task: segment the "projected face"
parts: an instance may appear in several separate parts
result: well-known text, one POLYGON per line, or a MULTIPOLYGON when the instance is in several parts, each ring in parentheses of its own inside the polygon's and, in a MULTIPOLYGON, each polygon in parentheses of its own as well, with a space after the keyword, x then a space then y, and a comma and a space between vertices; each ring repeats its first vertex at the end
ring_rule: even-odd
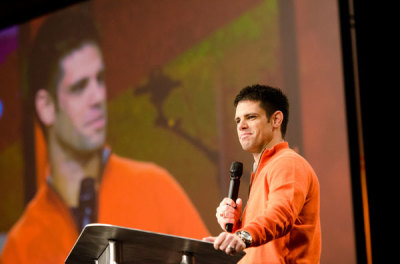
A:
POLYGON ((67 56, 60 62, 62 77, 57 86, 58 100, 58 106, 55 113, 54 128, 55 136, 57 140, 75 150, 83 152, 92 151, 101 147, 105 140, 107 116, 106 107, 106 86, 104 80, 104 65, 101 53, 98 47, 93 44, 85 44, 80 48, 75 50, 67 56))
POLYGON ((236 119, 238 137, 241 145, 244 150, 251 153, 260 153, 264 147, 268 145, 268 143, 272 141, 273 136, 272 131, 272 127, 271 122, 268 121, 265 110, 261 108, 259 102, 247 100, 239 102, 236 108, 235 121, 236 119))

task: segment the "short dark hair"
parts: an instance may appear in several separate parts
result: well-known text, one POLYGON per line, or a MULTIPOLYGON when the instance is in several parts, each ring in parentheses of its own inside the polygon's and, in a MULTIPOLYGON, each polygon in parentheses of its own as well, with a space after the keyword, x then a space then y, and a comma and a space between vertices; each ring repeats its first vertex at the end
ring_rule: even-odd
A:
POLYGON ((74 50, 78 49, 85 44, 90 43, 100 46, 100 36, 92 18, 87 10, 73 9, 64 10, 50 16, 43 22, 36 35, 35 40, 30 53, 28 64, 28 86, 33 98, 39 89, 47 89, 53 97, 56 98, 57 92, 55 88, 61 76, 60 61, 74 50))
POLYGON ((281 129, 282 137, 285 137, 288 122, 289 118, 289 103, 286 95, 278 88, 273 87, 265 85, 256 84, 254 85, 248 86, 242 89, 236 97, 234 101, 234 106, 237 107, 238 103, 245 100, 256 101, 260 102, 260 107, 264 109, 266 113, 268 119, 270 119, 271 115, 275 112, 279 110, 283 113, 283 120, 281 125, 281 129))

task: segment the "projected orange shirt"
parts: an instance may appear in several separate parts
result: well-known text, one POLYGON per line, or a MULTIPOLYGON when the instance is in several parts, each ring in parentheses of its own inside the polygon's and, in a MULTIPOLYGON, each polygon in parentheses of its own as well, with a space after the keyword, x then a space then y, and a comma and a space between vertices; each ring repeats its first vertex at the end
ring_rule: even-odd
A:
MULTIPOLYGON (((112 154, 105 168, 99 192, 99 201, 98 222, 156 232, 200 239, 209 234, 195 208, 185 193, 174 179, 163 169, 154 164, 129 160, 112 154)), ((68 208, 49 184, 42 184, 36 196, 28 206, 23 216, 12 229, 9 233, 3 253, 0 259, 0 263, 63 263, 78 237, 78 232, 73 217, 68 208)))

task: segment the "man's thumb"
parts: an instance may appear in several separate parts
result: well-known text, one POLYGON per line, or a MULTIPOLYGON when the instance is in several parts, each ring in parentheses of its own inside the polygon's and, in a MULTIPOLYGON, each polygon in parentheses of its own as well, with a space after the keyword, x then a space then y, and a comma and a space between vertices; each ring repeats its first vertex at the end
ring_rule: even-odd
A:
POLYGON ((237 209, 238 207, 240 211, 242 207, 242 199, 240 198, 239 197, 236 201, 237 209))

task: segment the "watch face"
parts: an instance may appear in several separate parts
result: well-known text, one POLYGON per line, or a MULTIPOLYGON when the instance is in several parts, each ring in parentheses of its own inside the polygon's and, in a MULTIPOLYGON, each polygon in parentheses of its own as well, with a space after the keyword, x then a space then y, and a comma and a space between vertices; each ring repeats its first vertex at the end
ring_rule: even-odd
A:
POLYGON ((252 242, 252 238, 250 234, 248 232, 244 231, 238 231, 237 234, 243 241, 246 245, 246 247, 249 247, 250 246, 252 242))
POLYGON ((242 231, 241 234, 246 240, 250 240, 251 239, 251 235, 247 232, 246 231, 242 231))

